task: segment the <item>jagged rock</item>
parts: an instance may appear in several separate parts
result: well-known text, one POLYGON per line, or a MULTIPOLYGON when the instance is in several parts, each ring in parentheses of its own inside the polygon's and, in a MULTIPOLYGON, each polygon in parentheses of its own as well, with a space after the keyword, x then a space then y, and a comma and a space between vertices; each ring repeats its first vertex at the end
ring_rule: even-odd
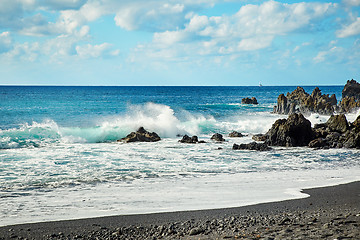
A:
POLYGON ((179 141, 179 142, 184 143, 198 143, 199 141, 198 142, 198 137, 196 136, 189 137, 188 135, 184 135, 182 139, 180 140, 179 141))
POLYGON ((232 132, 227 136, 234 138, 237 137, 243 137, 244 135, 239 132, 235 131, 234 131, 232 132))
POLYGON ((304 117, 301 113, 291 114, 287 119, 279 119, 273 124, 271 128, 266 134, 269 138, 264 142, 271 146, 285 146, 289 147, 302 146, 307 146, 312 139, 313 141, 315 134, 311 127, 311 122, 304 117))
POLYGON ((348 112, 352 112, 359 108, 360 108, 360 100, 356 101, 355 97, 350 97, 347 96, 343 97, 339 105, 340 110, 338 111, 346 113, 348 112))
POLYGON ((344 136, 343 141, 343 147, 348 148, 355 148, 360 149, 360 132, 351 131, 347 131, 344 136))
POLYGON ((211 140, 218 141, 216 142, 221 142, 225 141, 225 140, 221 134, 217 133, 215 133, 211 138, 211 140))
POLYGON ((244 144, 239 144, 241 145, 235 144, 233 146, 233 150, 249 150, 266 151, 273 149, 271 148, 265 143, 261 143, 251 142, 252 143, 244 144))
POLYGON ((360 100, 360 84, 353 79, 352 80, 348 80, 342 91, 342 98, 349 97, 349 98, 354 97, 354 98, 356 101, 360 100))
POLYGON ((329 115, 333 113, 336 107, 337 102, 336 97, 334 94, 329 97, 329 95, 321 94, 321 91, 317 86, 313 91, 311 95, 305 92, 305 91, 302 87, 298 87, 291 93, 287 93, 287 95, 281 94, 278 97, 277 102, 277 106, 274 107, 273 112, 280 114, 288 114, 299 113, 308 114, 314 112, 316 113, 329 115))
POLYGON ((289 107, 287 103, 287 99, 284 94, 280 94, 278 97, 277 102, 277 106, 274 107, 274 111, 272 112, 282 114, 287 114, 289 111, 289 107))
POLYGON ((349 129, 349 125, 346 118, 344 114, 339 114, 341 115, 332 115, 326 123, 326 127, 328 128, 329 132, 335 132, 344 133, 349 129))
POLYGON ((252 138, 254 141, 266 141, 268 138, 266 134, 255 134, 257 135, 253 135, 252 138))
POLYGON ((328 144, 330 148, 339 148, 343 147, 343 145, 340 141, 341 134, 337 132, 331 132, 327 134, 325 139, 328 144))
POLYGON ((315 139, 311 141, 310 142, 308 145, 308 147, 313 148, 327 148, 329 147, 326 140, 322 138, 318 138, 316 139, 315 139))
POLYGON ((128 143, 131 142, 154 142, 159 141, 162 139, 154 132, 150 132, 146 131, 143 127, 140 127, 136 132, 132 132, 125 137, 117 141, 128 143))
POLYGON ((258 104, 258 102, 256 98, 254 97, 250 98, 246 97, 248 98, 243 98, 241 102, 243 104, 258 104))

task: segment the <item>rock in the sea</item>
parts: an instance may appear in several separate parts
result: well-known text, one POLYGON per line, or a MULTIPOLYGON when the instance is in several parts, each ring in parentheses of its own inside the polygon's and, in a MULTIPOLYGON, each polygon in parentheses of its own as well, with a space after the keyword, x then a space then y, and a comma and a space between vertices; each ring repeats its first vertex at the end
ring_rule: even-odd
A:
POLYGON ((329 132, 335 132, 344 133, 349 129, 349 125, 347 120, 344 114, 339 114, 341 115, 332 115, 328 120, 326 123, 326 127, 328 128, 329 132))
POLYGON ((225 140, 221 134, 217 133, 216 133, 211 137, 211 141, 212 140, 219 142, 224 142, 225 140))
POLYGON ((239 144, 241 145, 235 144, 233 146, 233 150, 249 150, 266 151, 271 150, 271 149, 266 143, 262 143, 250 142, 252 143, 244 144, 239 144))
POLYGON ((316 139, 315 139, 311 141, 310 142, 308 145, 308 147, 313 148, 325 148, 329 147, 326 140, 322 138, 318 138, 316 139))
POLYGON ((267 144, 271 146, 285 146, 289 147, 302 146, 307 146, 311 140, 313 140, 315 135, 311 127, 311 122, 304 117, 301 113, 296 113, 291 115, 286 119, 279 119, 273 124, 271 128, 266 134, 268 138, 266 141, 267 144))
POLYGON ((353 80, 348 80, 347 83, 342 91, 342 99, 339 105, 339 112, 345 112, 343 113, 352 112, 360 108, 360 84, 354 80, 352 79, 353 80))
POLYGON ((352 80, 348 80, 342 91, 342 98, 349 97, 355 97, 353 98, 357 101, 360 100, 360 84, 356 81, 353 78, 352 80))
POLYGON ((265 134, 256 134, 252 136, 252 139, 255 141, 266 141, 268 138, 269 137, 265 134))
POLYGON ((136 132, 132 132, 125 137, 117 141, 128 143, 131 142, 154 142, 159 141, 162 139, 154 132, 150 132, 146 131, 143 127, 140 127, 136 132))
POLYGON ((198 143, 199 141, 198 142, 198 137, 196 136, 189 137, 188 135, 184 135, 182 139, 180 140, 179 141, 179 142, 184 143, 198 143))
POLYGON ((291 93, 287 93, 287 95, 281 94, 278 97, 277 102, 277 106, 274 107, 273 112, 280 114, 288 114, 299 113, 308 114, 313 112, 321 114, 329 115, 333 113, 336 108, 337 100, 334 94, 329 97, 329 95, 321 94, 321 91, 317 86, 313 91, 311 95, 305 92, 305 91, 302 87, 298 87, 291 93))
POLYGON ((241 102, 243 104, 258 104, 258 102, 256 98, 254 97, 250 98, 246 97, 248 98, 243 98, 241 102))
POLYGON ((244 135, 239 132, 235 131, 234 131, 232 132, 227 136, 234 138, 237 137, 243 137, 244 135))

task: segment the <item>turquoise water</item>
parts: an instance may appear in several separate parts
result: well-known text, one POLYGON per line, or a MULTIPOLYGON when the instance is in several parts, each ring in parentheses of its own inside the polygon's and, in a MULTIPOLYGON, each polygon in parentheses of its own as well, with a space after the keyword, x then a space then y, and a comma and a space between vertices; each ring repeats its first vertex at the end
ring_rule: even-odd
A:
MULTIPOLYGON (((331 185, 360 179, 359 151, 346 149, 316 150, 305 148, 276 148, 270 152, 233 151, 231 145, 250 142, 252 134, 265 133, 276 119, 287 117, 271 113, 279 94, 293 91, 296 87, 42 87, 0 86, 0 207, 1 225, 48 220, 52 220, 120 214, 155 212, 237 206, 261 202, 301 197, 299 190, 305 187, 331 185), (158 133, 162 139, 160 142, 123 144, 116 141, 141 126, 158 133), (178 143, 178 134, 196 135, 208 143, 192 145, 178 143), (212 142, 209 137, 216 132, 224 134, 227 141, 222 144, 212 142), (241 98, 256 96, 260 105, 242 105, 241 98), (228 138, 227 134, 234 130, 247 134, 245 138, 228 138)), ((340 101, 342 86, 321 86, 322 92, 328 94, 335 93, 340 101)), ((329 117, 315 114, 307 117, 313 124, 326 121, 329 117)), ((351 122, 357 117, 357 113, 347 115, 351 122)), ((310 94, 314 87, 309 86, 304 89, 310 94)))

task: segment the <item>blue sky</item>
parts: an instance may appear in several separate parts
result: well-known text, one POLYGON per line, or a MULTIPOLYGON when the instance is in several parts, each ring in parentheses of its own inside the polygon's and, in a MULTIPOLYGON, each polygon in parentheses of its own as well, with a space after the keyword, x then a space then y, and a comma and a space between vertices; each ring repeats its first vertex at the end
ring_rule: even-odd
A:
POLYGON ((87 0, 0 0, 0 85, 179 85, 256 85, 260 82, 265 85, 344 85, 349 78, 360 80, 360 0, 326 1, 262 1, 228 0, 87 0))

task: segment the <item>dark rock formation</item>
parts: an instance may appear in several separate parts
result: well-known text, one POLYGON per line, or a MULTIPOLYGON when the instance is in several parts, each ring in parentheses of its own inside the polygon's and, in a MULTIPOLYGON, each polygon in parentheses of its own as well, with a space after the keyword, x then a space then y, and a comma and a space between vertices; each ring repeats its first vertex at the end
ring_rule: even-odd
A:
POLYGON ((179 141, 179 142, 184 143, 198 143, 199 141, 198 142, 198 137, 196 136, 189 137, 188 135, 184 135, 182 139, 180 140, 179 141))
POLYGON ((308 114, 313 112, 316 113, 328 115, 332 114, 335 111, 337 102, 336 97, 334 94, 329 97, 329 95, 321 94, 321 91, 317 86, 313 91, 311 95, 305 92, 304 88, 298 87, 291 93, 286 93, 288 95, 280 94, 277 100, 277 106, 274 107, 273 113, 284 114, 288 114, 299 113, 308 114))
POLYGON ((269 137, 265 134, 255 134, 257 135, 253 135, 252 139, 255 141, 266 141, 268 138, 269 137))
POLYGON ((348 112, 352 112, 359 108, 360 108, 360 100, 356 101, 355 98, 356 97, 351 97, 345 96, 341 101, 339 105, 339 112, 347 113, 348 112))
POLYGON ((221 134, 217 133, 215 133, 211 138, 211 140, 218 141, 216 142, 221 142, 225 141, 225 140, 221 134))
POLYGON ((244 135, 239 132, 235 131, 234 131, 232 132, 227 136, 234 138, 237 137, 243 137, 244 135))
POLYGON ((243 98, 241 102, 243 104, 258 104, 258 102, 256 98, 254 97, 250 98, 246 97, 248 98, 243 98))
POLYGON ((235 144, 233 146, 233 150, 249 150, 266 151, 273 149, 271 148, 265 143, 261 143, 251 142, 252 143, 244 144, 239 144, 241 145, 235 144))
POLYGON ((305 118, 301 113, 291 114, 287 119, 279 119, 273 124, 271 128, 266 134, 268 138, 265 143, 271 146, 285 146, 289 147, 302 146, 307 146, 310 141, 314 139, 314 133, 311 127, 311 122, 305 118))
POLYGON ((122 142, 128 143, 131 142, 154 142, 159 141, 162 139, 154 132, 150 132, 146 131, 143 127, 140 127, 136 132, 132 132, 124 138, 123 138, 117 141, 122 142))
POLYGON ((344 114, 339 115, 335 115, 331 116, 327 122, 323 124, 318 124, 314 126, 314 131, 317 138, 309 144, 309 147, 320 148, 343 148, 341 147, 350 148, 360 148, 360 115, 353 123, 349 124, 344 114), (320 142, 318 139, 321 139, 321 144, 320 142))
POLYGON ((329 147, 327 141, 326 143, 325 139, 321 138, 316 138, 318 139, 315 139, 311 141, 310 142, 308 145, 308 147, 313 148, 327 148, 329 147))
POLYGON ((353 80, 348 80, 343 90, 342 91, 342 99, 339 105, 339 111, 347 113, 347 112, 351 112, 359 108, 360 108, 360 84, 354 80, 352 79, 353 80))
POLYGON ((348 97, 351 98, 353 97, 356 101, 360 100, 360 84, 353 79, 352 80, 348 80, 342 91, 342 98, 348 97))
POLYGON ((330 132, 335 132, 344 133, 349 129, 349 125, 345 115, 343 114, 339 114, 341 115, 332 115, 328 120, 326 123, 326 126, 330 132))

